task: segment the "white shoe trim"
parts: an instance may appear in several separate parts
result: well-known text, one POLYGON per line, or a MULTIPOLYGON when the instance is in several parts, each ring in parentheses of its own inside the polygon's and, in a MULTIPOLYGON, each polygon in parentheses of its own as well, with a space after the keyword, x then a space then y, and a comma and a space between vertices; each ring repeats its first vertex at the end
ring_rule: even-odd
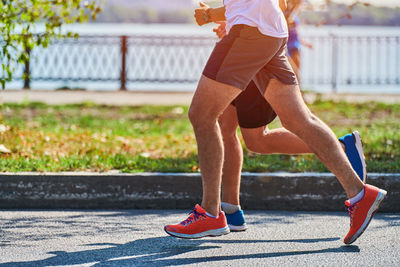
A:
POLYGON ((247 226, 245 222, 243 225, 238 225, 240 226, 228 224, 229 229, 232 231, 245 231, 247 228, 247 226))
POLYGON ((366 182, 366 164, 363 149, 361 138, 361 137, 358 131, 355 131, 352 133, 355 138, 355 145, 358 153, 361 160, 363 171, 363 177, 360 177, 365 184, 366 182))
POLYGON ((363 223, 359 230, 356 232, 347 244, 351 244, 352 243, 362 234, 369 224, 374 214, 378 209, 381 203, 385 197, 387 193, 385 190, 379 189, 379 192, 374 202, 371 206, 363 223))
POLYGON ((219 236, 224 235, 230 233, 229 227, 227 225, 226 227, 217 229, 210 230, 195 234, 187 234, 171 232, 166 230, 165 231, 169 234, 173 236, 182 238, 193 239, 200 238, 208 236, 219 236))

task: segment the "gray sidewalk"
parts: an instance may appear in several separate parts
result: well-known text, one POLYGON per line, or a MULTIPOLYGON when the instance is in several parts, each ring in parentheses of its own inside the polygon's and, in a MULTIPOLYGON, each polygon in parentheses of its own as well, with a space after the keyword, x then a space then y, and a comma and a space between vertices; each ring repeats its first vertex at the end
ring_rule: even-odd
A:
MULTIPOLYGON (((87 102, 91 102, 99 104, 112 105, 189 105, 192 98, 193 92, 138 92, 128 91, 124 92, 120 91, 67 91, 19 90, 6 90, 0 92, 0 102, 13 103, 20 103, 26 101, 42 102, 50 104, 66 104, 87 102)), ((387 94, 325 94, 305 93, 304 98, 310 103, 314 101, 317 97, 324 100, 332 99, 338 101, 343 100, 353 102, 362 102, 375 101, 387 103, 400 103, 400 94, 395 94, 391 95, 387 94)))
POLYGON ((216 266, 400 266, 400 244, 398 240, 400 233, 400 214, 377 213, 368 228, 356 242, 349 246, 343 245, 343 238, 347 233, 349 225, 349 216, 344 212, 293 212, 271 211, 244 211, 249 228, 246 232, 233 233, 220 237, 191 240, 176 239, 167 235, 163 230, 164 225, 178 223, 187 217, 187 210, 149 210, 75 211, 62 210, 56 211, 0 211, 0 266, 118 266, 197 266, 201 265, 216 266))
POLYGON ((182 105, 189 105, 193 94, 192 92, 146 92, 114 91, 65 91, 61 90, 57 91, 21 90, 6 90, 0 92, 0 101, 7 103, 20 103, 25 101, 38 102, 42 102, 55 105, 58 104, 67 104, 87 102, 92 102, 97 104, 112 105, 182 105))

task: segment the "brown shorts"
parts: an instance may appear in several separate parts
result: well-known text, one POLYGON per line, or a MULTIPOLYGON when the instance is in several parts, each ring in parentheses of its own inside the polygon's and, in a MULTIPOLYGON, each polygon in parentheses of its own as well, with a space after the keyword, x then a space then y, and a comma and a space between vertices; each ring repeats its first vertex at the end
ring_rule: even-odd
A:
POLYGON ((251 80, 253 80, 262 94, 264 95, 269 79, 274 78, 285 84, 298 84, 296 77, 290 65, 286 56, 286 46, 287 38, 277 38, 265 35, 259 32, 258 28, 245 25, 235 25, 223 39, 217 43, 204 69, 203 74, 207 77, 216 81, 236 87, 242 90, 246 89, 251 80))
POLYGON ((256 128, 268 125, 271 122, 276 118, 276 114, 270 105, 259 91, 255 83, 252 80, 247 87, 232 103, 236 108, 239 125, 242 128, 256 128))

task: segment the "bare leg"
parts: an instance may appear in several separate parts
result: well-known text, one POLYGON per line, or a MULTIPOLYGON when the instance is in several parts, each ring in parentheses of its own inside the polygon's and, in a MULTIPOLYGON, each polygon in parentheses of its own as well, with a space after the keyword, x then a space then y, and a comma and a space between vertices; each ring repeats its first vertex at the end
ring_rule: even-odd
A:
POLYGON ((243 158, 243 150, 239 139, 237 133, 238 122, 235 106, 230 105, 218 119, 223 139, 224 147, 224 156, 222 178, 222 201, 228 203, 235 205, 240 205, 239 195, 240 191, 240 185, 241 173, 243 158))
POLYGON ((247 148, 252 151, 257 153, 264 154, 271 154, 275 153, 284 154, 298 154, 313 153, 309 148, 301 139, 291 132, 284 128, 280 128, 269 130, 267 126, 256 128, 248 129, 250 128, 240 128, 247 148))
POLYGON ((325 165, 338 179, 342 185, 348 197, 351 198, 360 192, 363 188, 363 184, 352 167, 338 141, 335 135, 330 128, 314 115, 309 110, 305 104, 301 95, 298 85, 286 85, 272 78, 265 93, 265 97, 279 117, 284 127, 295 134, 304 141, 307 145, 325 165))
POLYGON ((220 192, 223 162, 223 155, 224 151, 221 133, 217 120, 230 103, 242 92, 237 88, 217 82, 202 75, 197 89, 193 97, 189 112, 189 118, 194 129, 198 147, 198 155, 200 167, 202 175, 203 189, 203 195, 202 206, 206 211, 215 216, 219 215, 220 207, 220 192))

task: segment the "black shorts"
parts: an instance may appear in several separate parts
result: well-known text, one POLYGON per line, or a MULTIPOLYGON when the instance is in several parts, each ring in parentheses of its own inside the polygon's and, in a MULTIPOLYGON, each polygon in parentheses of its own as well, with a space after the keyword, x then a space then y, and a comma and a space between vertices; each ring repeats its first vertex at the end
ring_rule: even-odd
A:
POLYGON ((236 87, 242 90, 246 89, 252 79, 255 83, 263 96, 264 95, 269 79, 274 78, 285 84, 298 84, 296 76, 291 67, 286 56, 286 48, 287 38, 277 38, 265 35, 260 32, 257 27, 253 27, 245 25, 234 25, 226 36, 216 44, 203 72, 203 75, 216 81, 236 87))
POLYGON ((261 93, 255 83, 252 80, 247 87, 232 103, 236 108, 239 126, 243 128, 258 128, 267 125, 275 119, 277 115, 261 93))

